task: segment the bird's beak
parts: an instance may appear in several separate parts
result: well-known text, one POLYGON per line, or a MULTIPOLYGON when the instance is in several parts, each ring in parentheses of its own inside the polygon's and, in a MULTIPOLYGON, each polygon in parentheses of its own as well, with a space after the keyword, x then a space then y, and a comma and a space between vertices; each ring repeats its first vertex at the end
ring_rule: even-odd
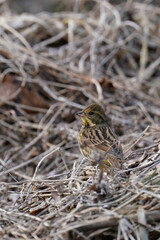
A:
POLYGON ((80 111, 75 114, 75 115, 79 117, 84 117, 84 115, 83 111, 80 111))

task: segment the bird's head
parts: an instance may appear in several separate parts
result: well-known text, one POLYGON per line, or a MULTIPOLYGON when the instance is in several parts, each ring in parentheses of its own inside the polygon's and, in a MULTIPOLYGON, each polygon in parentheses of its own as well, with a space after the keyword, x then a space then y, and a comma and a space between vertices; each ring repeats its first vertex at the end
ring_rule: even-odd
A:
POLYGON ((91 104, 93 105, 90 105, 81 111, 77 112, 77 114, 76 115, 80 117, 82 121, 82 125, 86 127, 89 127, 94 126, 98 124, 100 124, 106 121, 107 118, 103 109, 100 105, 96 104, 91 104))

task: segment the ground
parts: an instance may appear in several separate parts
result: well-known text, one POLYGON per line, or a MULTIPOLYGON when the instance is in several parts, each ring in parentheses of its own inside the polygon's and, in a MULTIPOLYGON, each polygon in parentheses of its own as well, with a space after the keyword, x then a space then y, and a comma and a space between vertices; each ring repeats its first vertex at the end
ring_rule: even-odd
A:
POLYGON ((160 187, 160 69, 160 41, 160 8, 151 3, 128 1, 113 5, 106 1, 82 1, 80 5, 74 5, 69 12, 43 12, 35 14, 13 14, 11 10, 4 7, 0 18, 0 63, 1 78, 0 89, 0 164, 1 191, 0 196, 0 239, 35 239, 76 240, 87 239, 91 240, 142 239, 154 240, 160 238, 160 187), (124 169, 119 171, 112 169, 112 174, 106 172, 101 183, 98 183, 99 169, 87 159, 83 159, 78 146, 77 137, 81 124, 74 114, 93 102, 103 105, 107 116, 111 119, 112 127, 121 141, 125 158, 124 169))

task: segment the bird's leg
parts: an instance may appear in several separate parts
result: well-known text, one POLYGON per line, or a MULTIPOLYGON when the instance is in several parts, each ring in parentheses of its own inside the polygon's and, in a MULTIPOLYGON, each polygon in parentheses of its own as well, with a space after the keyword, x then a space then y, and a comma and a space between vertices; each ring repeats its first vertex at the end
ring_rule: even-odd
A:
POLYGON ((98 178, 98 183, 100 184, 103 178, 103 170, 100 170, 100 172, 98 178))

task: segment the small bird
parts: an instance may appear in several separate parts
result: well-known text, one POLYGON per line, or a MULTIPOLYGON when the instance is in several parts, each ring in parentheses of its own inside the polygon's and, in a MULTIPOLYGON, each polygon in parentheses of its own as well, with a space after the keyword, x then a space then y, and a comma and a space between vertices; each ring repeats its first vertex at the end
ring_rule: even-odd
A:
POLYGON ((99 167, 102 171, 106 170, 107 172, 108 167, 114 169, 121 169, 122 167, 123 157, 123 153, 122 148, 120 142, 118 138, 109 125, 109 120, 101 106, 97 104, 92 104, 87 107, 83 110, 76 113, 76 115, 80 117, 82 122, 82 126, 79 135, 78 139, 80 150, 83 156, 92 160, 98 163, 99 167))

